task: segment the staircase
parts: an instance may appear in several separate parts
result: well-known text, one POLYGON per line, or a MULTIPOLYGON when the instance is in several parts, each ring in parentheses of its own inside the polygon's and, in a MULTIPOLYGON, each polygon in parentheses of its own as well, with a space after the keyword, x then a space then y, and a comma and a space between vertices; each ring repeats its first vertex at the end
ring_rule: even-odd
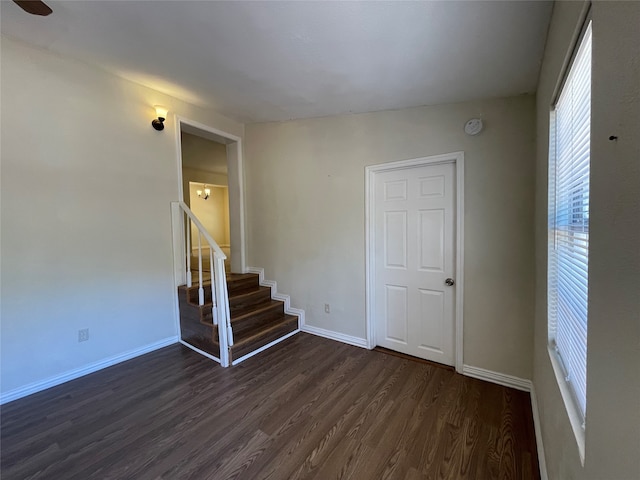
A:
MULTIPOLYGON (((298 329, 298 317, 286 314, 284 310, 284 301, 272 300, 270 287, 260 286, 258 274, 226 274, 227 286, 229 297, 229 309, 234 340, 233 346, 229 347, 229 363, 236 363, 245 356, 273 342, 298 329)), ((213 322, 211 291, 209 272, 204 272, 204 305, 199 305, 199 298, 197 281, 190 287, 183 285, 178 287, 180 314, 181 340, 215 357, 220 358, 220 350, 218 328, 213 322)))

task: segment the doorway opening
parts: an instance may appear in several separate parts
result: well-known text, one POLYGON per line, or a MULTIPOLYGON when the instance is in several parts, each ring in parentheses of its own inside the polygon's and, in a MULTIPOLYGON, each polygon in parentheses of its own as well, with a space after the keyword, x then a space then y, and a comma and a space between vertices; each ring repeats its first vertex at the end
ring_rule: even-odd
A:
MULTIPOLYGON (((184 201, 227 256, 225 268, 228 272, 231 257, 230 238, 227 153, 225 144, 181 131, 182 176, 184 201)), ((192 224, 191 238, 196 239, 198 234, 196 225, 192 224)), ((192 256, 194 256, 198 246, 195 242, 192 246, 192 256)))
MULTIPOLYGON (((230 239, 229 207, 228 184, 220 182, 217 184, 196 182, 189 180, 189 203, 185 191, 185 201, 193 213, 199 220, 227 257, 225 261, 225 271, 229 271, 231 258, 230 239)), ((197 246, 195 243, 192 247, 192 265, 197 265, 197 246)), ((210 252, 206 248, 203 252, 203 261, 205 265, 209 265, 208 256, 210 252)), ((196 225, 192 224, 191 238, 197 238, 198 232, 196 225)), ((195 173, 185 168, 183 163, 183 176, 195 173)), ((199 170, 194 172, 198 174, 199 170)))
POLYGON ((208 232, 227 256, 225 271, 235 273, 245 273, 244 204, 241 138, 187 119, 177 118, 177 128, 179 197, 192 211, 203 224, 208 232))

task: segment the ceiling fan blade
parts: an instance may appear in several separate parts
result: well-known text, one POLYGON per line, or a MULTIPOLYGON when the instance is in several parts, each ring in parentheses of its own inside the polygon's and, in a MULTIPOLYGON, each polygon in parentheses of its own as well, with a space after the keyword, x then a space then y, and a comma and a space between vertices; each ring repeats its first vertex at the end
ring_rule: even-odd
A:
POLYGON ((52 13, 52 9, 43 2, 39 0, 12 0, 25 11, 31 14, 36 15, 43 16, 47 16, 52 13))

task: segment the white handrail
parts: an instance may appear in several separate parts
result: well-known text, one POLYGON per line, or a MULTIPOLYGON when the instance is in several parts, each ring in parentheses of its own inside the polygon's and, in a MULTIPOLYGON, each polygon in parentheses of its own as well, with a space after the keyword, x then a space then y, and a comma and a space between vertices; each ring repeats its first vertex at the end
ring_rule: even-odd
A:
POLYGON ((197 245, 198 257, 198 302, 201 307, 205 302, 203 275, 202 238, 206 241, 210 253, 209 265, 211 273, 211 287, 213 325, 218 325, 218 337, 220 349, 220 362, 223 367, 229 367, 229 347, 233 345, 233 335, 230 314, 229 302, 224 262, 227 257, 194 214, 184 202, 173 202, 176 208, 172 207, 176 215, 180 214, 179 218, 175 218, 174 228, 183 230, 180 234, 184 242, 186 253, 186 277, 187 286, 192 287, 191 270, 191 259, 192 251, 191 224, 195 225, 198 232, 198 241, 197 245), (183 231, 186 225, 186 233, 183 231))

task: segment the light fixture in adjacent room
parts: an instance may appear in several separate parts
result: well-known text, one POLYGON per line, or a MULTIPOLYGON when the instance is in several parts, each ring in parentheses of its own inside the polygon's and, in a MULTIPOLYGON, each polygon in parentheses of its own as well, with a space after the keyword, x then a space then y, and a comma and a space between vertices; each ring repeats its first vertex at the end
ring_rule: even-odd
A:
POLYGON ((157 118, 152 121, 152 125, 155 130, 162 131, 164 128, 164 122, 166 118, 168 112, 167 108, 160 105, 155 105, 154 107, 156 111, 157 118))
POLYGON ((211 193, 211 192, 210 188, 207 188, 205 184, 204 189, 205 190, 199 189, 196 192, 198 197, 204 199, 202 200, 207 200, 209 197, 211 193))

